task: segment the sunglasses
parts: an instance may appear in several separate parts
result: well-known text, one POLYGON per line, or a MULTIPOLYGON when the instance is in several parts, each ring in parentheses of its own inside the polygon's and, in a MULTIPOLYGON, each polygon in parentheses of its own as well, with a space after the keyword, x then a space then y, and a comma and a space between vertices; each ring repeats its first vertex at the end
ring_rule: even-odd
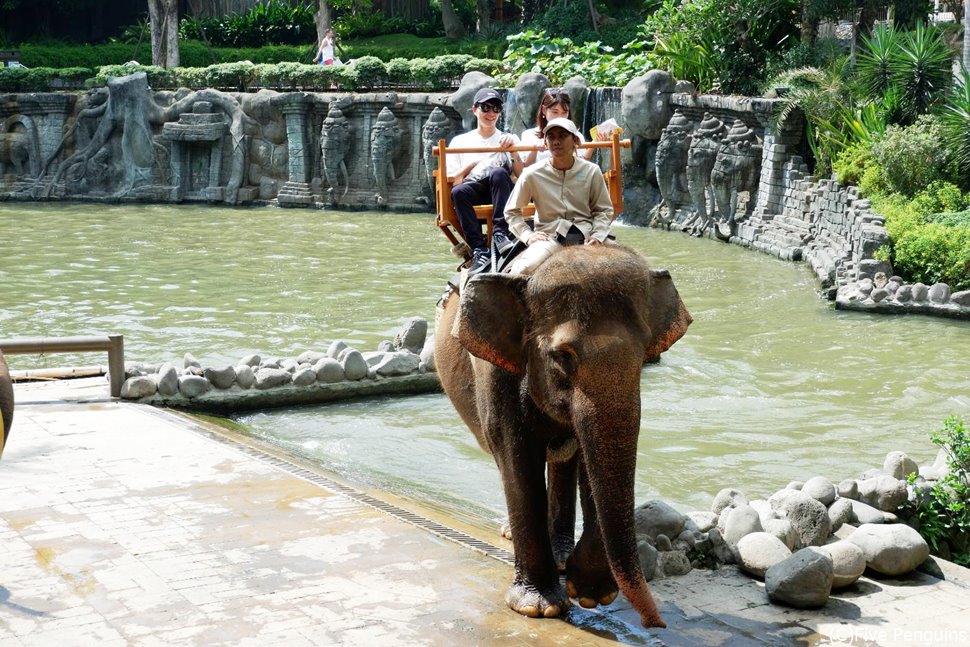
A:
POLYGON ((501 113, 503 108, 502 104, 479 104, 478 109, 482 112, 489 113, 487 112, 501 113))

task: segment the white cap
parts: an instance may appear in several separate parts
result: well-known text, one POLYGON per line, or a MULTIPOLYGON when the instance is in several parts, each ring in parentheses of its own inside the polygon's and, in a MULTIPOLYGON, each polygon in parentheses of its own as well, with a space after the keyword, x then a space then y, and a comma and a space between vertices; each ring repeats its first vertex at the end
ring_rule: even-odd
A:
POLYGON ((579 130, 572 120, 561 117, 550 120, 543 130, 543 134, 547 134, 552 128, 559 127, 569 132, 576 137, 581 137, 579 130))

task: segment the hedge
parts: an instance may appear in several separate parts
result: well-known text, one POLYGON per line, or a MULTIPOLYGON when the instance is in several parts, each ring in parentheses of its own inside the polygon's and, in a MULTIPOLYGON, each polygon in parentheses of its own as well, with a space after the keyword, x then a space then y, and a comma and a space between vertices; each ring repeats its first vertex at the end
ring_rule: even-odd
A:
POLYGON ((387 64, 374 57, 362 57, 347 65, 327 66, 290 62, 274 64, 259 64, 248 61, 212 65, 205 67, 183 67, 168 69, 155 66, 127 65, 100 66, 96 71, 89 68, 0 68, 0 91, 9 92, 43 91, 85 86, 92 87, 105 85, 109 76, 123 76, 141 71, 148 75, 150 85, 156 90, 184 88, 195 89, 212 88, 231 91, 247 91, 260 89, 358 91, 376 88, 390 88, 412 90, 445 90, 456 88, 465 72, 476 70, 492 74, 501 66, 500 60, 477 59, 467 55, 447 55, 429 59, 396 59, 387 64))

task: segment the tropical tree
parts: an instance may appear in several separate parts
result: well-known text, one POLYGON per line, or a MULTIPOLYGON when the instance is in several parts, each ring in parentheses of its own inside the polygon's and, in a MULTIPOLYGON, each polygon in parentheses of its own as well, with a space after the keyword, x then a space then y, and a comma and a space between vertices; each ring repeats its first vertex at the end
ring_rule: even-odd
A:
POLYGON ((178 10, 178 0, 148 0, 149 17, 151 28, 152 64, 167 68, 179 67, 178 10))

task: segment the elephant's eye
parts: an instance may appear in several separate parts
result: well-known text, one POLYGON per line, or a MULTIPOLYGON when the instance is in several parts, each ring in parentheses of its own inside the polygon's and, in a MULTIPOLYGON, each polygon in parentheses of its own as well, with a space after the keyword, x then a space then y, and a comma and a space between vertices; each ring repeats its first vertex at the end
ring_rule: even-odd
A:
POLYGON ((564 377, 568 378, 572 377, 576 370, 576 357, 572 349, 558 349, 550 351, 550 358, 552 365, 562 373, 564 377))

